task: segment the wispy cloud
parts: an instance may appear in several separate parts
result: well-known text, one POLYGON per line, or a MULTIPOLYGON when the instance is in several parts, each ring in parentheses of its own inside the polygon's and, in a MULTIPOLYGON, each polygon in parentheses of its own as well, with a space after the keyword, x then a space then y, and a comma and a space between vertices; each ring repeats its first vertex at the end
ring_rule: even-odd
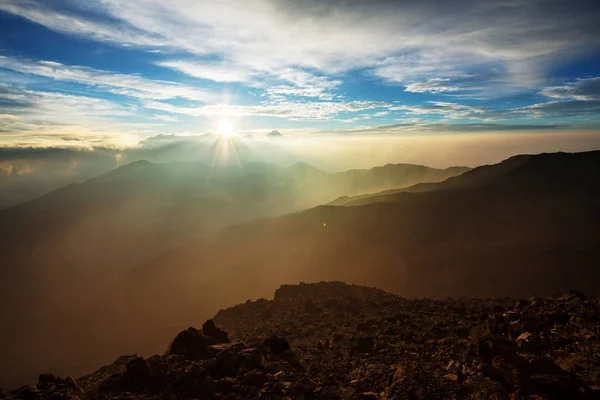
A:
POLYGON ((591 78, 581 78, 572 82, 568 82, 563 85, 547 87, 540 92, 545 96, 555 99, 566 99, 583 101, 600 100, 600 77, 595 77, 591 78))
POLYGON ((523 121, 542 126, 599 122, 600 78, 571 75, 560 81, 554 77, 558 65, 598 51, 600 3, 582 0, 478 1, 474 0, 402 2, 391 0, 257 0, 253 1, 123 0, 5 0, 0 2, 0 11, 22 17, 21 26, 30 27, 32 21, 59 33, 67 44, 75 37, 89 42, 91 63, 82 65, 86 57, 48 57, 46 52, 14 54, 4 49, 0 56, 0 80, 14 85, 0 93, 0 129, 16 141, 19 131, 29 141, 35 134, 53 136, 62 124, 67 131, 112 142, 120 135, 140 136, 184 130, 196 133, 209 130, 213 117, 243 117, 254 126, 266 116, 301 129, 305 121, 328 121, 326 126, 337 124, 349 130, 366 121, 397 119, 412 129, 440 129, 448 123, 486 131, 488 124, 500 124, 507 129, 530 126, 523 121), (132 74, 126 59, 108 58, 122 52, 134 56, 140 74, 132 74), (106 52, 107 44, 121 49, 106 52))
POLYGON ((424 82, 420 82, 412 83, 406 86, 405 90, 408 92, 419 93, 442 93, 455 92, 463 90, 460 86, 452 85, 449 78, 432 78, 424 82))
POLYGON ((253 116, 264 116, 286 118, 299 118, 307 120, 322 120, 329 119, 342 112, 355 112, 380 108, 389 107, 390 105, 384 102, 355 101, 349 102, 297 102, 283 101, 270 104, 263 104, 247 106, 222 104, 208 105, 197 107, 180 107, 162 102, 152 102, 148 101, 143 103, 144 107, 171 113, 195 116, 225 116, 230 117, 253 116))
POLYGON ((221 62, 201 61, 195 62, 175 60, 176 61, 164 61, 155 63, 160 66, 177 70, 193 77, 210 80, 217 82, 247 82, 255 76, 252 72, 242 68, 237 67, 221 62))
MULTIPOLYGON (((597 2, 577 1, 573 4, 560 1, 535 0, 520 2, 463 0, 446 4, 431 0, 418 2, 304 1, 301 6, 294 0, 259 0, 251 2, 225 1, 214 2, 175 0, 166 3, 161 0, 134 0, 124 3, 118 0, 105 0, 92 7, 98 18, 90 19, 83 13, 68 13, 43 1, 6 0, 0 9, 19 15, 56 30, 108 42, 146 47, 151 46, 171 48, 202 56, 216 54, 242 69, 262 71, 293 67, 299 69, 314 69, 327 73, 367 67, 385 79, 406 82, 408 77, 445 77, 457 72, 464 72, 475 65, 496 63, 510 75, 517 71, 545 69, 556 54, 579 51, 597 45, 599 10, 597 2)), ((240 79, 237 73, 220 75, 220 79, 240 79)), ((205 76, 211 71, 191 70, 180 65, 190 72, 205 76)), ((75 5, 90 9, 87 2, 75 1, 75 5)))
POLYGON ((412 115, 441 115, 453 119, 479 119, 484 118, 489 111, 485 107, 468 105, 448 102, 432 101, 427 105, 410 106, 404 105, 400 105, 389 108, 393 111, 403 111, 412 115))
POLYGON ((149 79, 136 75, 127 75, 80 66, 72 66, 50 61, 37 61, 26 59, 0 56, 0 67, 25 74, 39 76, 59 81, 73 82, 95 86, 113 93, 125 96, 146 99, 163 100, 177 98, 183 98, 191 100, 207 100, 215 96, 211 93, 201 89, 173 82, 149 79))

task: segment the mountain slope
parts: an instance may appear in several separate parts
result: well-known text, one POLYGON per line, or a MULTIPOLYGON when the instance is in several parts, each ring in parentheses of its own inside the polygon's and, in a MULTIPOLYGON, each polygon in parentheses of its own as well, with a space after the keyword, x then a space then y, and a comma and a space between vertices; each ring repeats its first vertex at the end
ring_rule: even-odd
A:
POLYGON ((329 204, 334 205, 364 205, 380 202, 393 201, 403 193, 418 193, 456 189, 466 189, 491 185, 497 187, 504 185, 514 185, 508 190, 529 190, 534 187, 551 189, 555 180, 557 185, 562 185, 560 189, 568 190, 571 185, 577 190, 588 186, 594 182, 593 176, 597 173, 598 152, 587 152, 583 153, 556 153, 535 155, 521 155, 510 158, 496 165, 485 165, 438 183, 420 183, 409 187, 350 197, 346 196, 337 199, 329 204))
POLYGON ((281 284, 302 281, 338 280, 378 287, 407 297, 516 296, 545 295, 567 288, 576 288, 592 294, 600 290, 600 186, 600 152, 567 155, 561 154, 532 156, 526 164, 519 163, 512 169, 500 164, 502 172, 494 171, 494 166, 484 168, 495 178, 463 187, 398 194, 388 201, 353 207, 322 206, 300 213, 256 221, 233 227, 209 238, 166 253, 148 265, 129 271, 122 278, 117 310, 108 307, 110 316, 104 324, 121 332, 120 344, 112 343, 113 355, 134 350, 143 353, 155 351, 178 329, 183 329, 190 319, 209 316, 212 309, 263 295, 274 290, 281 284), (135 333, 152 331, 152 335, 135 333))
MULTIPOLYGON (((166 296, 163 304, 172 304, 168 298, 182 299, 188 296, 184 274, 162 277, 172 292, 148 292, 155 273, 124 272, 190 242, 198 249, 204 246, 200 237, 207 236, 224 227, 261 216, 269 216, 310 207, 345 193, 350 194, 362 191, 365 185, 382 189, 410 185, 416 181, 441 180, 462 170, 441 170, 403 165, 385 168, 385 173, 362 171, 360 181, 351 177, 356 173, 328 174, 304 163, 285 168, 251 162, 240 166, 210 166, 199 163, 156 164, 141 161, 130 164, 81 184, 72 184, 35 200, 0 211, 0 318, 11 330, 0 330, 0 353, 16 361, 0 366, 0 377, 12 382, 21 380, 32 371, 32 365, 41 365, 54 370, 73 367, 74 360, 79 369, 93 366, 113 352, 125 350, 128 345, 139 346, 141 352, 151 348, 178 323, 176 319, 163 315, 153 335, 141 338, 129 329, 145 322, 153 308, 162 309, 157 296, 166 296), (184 292, 179 295, 179 284, 184 292)), ((203 290, 207 299, 217 290, 200 282, 195 290, 203 290)), ((214 265, 219 269, 219 260, 214 258, 214 265)))
MULTIPOLYGON (((67 398, 71 399, 164 398, 191 399, 203 398, 234 399, 396 399, 445 398, 476 399, 596 399, 600 393, 600 360, 594 354, 600 345, 596 300, 573 290, 546 298, 515 299, 507 298, 424 300, 408 300, 377 289, 334 282, 320 282, 315 284, 284 285, 277 289, 272 300, 261 299, 220 310, 213 319, 203 323, 201 329, 190 327, 176 334, 166 352, 146 358, 135 355, 123 355, 110 364, 77 379, 62 379, 51 374, 40 374, 37 385, 29 385, 7 393, 9 399, 67 398)), ((200 326, 202 318, 189 321, 200 326)))
POLYGON ((597 259, 596 245, 600 240, 600 180, 600 152, 572 154, 548 154, 510 159, 496 166, 482 167, 430 187, 427 191, 409 191, 373 198, 368 205, 352 208, 323 206, 298 214, 233 227, 206 243, 198 243, 170 254, 155 263, 155 271, 167 260, 172 265, 185 265, 184 260, 191 260, 196 273, 206 265, 218 264, 221 271, 230 268, 240 274, 248 267, 255 276, 263 271, 267 275, 254 278, 257 282, 273 273, 300 279, 330 279, 340 272, 347 281, 358 282, 364 280, 373 285, 408 295, 427 296, 540 293, 556 290, 567 284, 589 290, 597 289, 589 274, 598 274, 591 261, 597 259), (237 249, 233 254, 226 252, 228 247, 237 249), (526 275, 535 281, 521 279, 526 275))

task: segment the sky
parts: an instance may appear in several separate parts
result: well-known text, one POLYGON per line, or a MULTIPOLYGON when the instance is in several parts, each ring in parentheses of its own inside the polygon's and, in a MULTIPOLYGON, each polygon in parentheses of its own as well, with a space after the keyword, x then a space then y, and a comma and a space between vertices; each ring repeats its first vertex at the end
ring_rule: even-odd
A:
POLYGON ((600 141, 588 138, 600 128, 600 5, 599 1, 526 0, 457 1, 333 0, 168 0, 0 0, 0 149, 18 149, 129 149, 147 145, 152 138, 188 138, 209 133, 261 137, 276 129, 286 137, 400 137, 478 135, 511 135, 513 142, 537 132, 542 142, 552 134, 571 132, 571 148, 585 138, 583 149, 600 146, 600 141))

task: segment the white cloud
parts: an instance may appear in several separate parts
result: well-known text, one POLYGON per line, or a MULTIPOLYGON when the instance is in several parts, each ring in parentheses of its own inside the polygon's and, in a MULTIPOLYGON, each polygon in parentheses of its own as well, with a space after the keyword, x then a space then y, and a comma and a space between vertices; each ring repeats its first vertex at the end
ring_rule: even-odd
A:
POLYGON ((165 61, 163 62, 158 62, 157 65, 177 70, 193 77, 210 80, 217 82, 247 82, 253 77, 252 73, 241 68, 229 65, 225 63, 209 62, 170 61, 165 61))
POLYGON ((147 34, 145 31, 132 28, 126 24, 120 24, 103 20, 96 21, 90 18, 86 18, 72 13, 67 13, 59 9, 53 9, 51 2, 31 0, 3 0, 0 4, 0 10, 20 16, 59 32, 80 36, 89 37, 95 40, 112 43, 119 45, 154 46, 166 46, 170 44, 163 38, 147 34))
POLYGON ((404 111, 412 115, 441 115, 451 119, 480 119, 488 117, 489 110, 484 107, 467 105, 448 102, 433 101, 428 105, 418 105, 414 106, 404 105, 400 105, 392 107, 388 110, 397 111, 404 111))
POLYGON ((270 104, 263 104, 246 106, 236 105, 219 104, 196 107, 179 107, 163 102, 149 101, 143 103, 144 107, 171 113, 195 116, 226 116, 231 117, 254 116, 263 116, 289 118, 293 118, 307 120, 320 120, 329 119, 342 112, 354 112, 385 107, 389 107, 389 104, 382 102, 356 101, 348 102, 297 102, 283 101, 270 104))
POLYGON ((545 68, 553 62, 554 56, 588 51, 595 45, 599 30, 600 9, 591 2, 579 2, 575 5, 558 0, 534 0, 519 2, 463 0, 446 3, 428 0, 418 2, 376 1, 257 0, 249 2, 229 0, 218 1, 162 0, 104 0, 91 6, 88 0, 72 0, 73 5, 94 11, 94 19, 88 13, 68 13, 44 1, 24 0, 4 0, 0 9, 19 15, 59 31, 103 41, 141 47, 158 47, 226 60, 235 69, 218 75, 204 67, 188 71, 201 76, 215 76, 222 81, 242 78, 247 71, 259 71, 269 73, 287 68, 302 71, 320 71, 326 75, 365 67, 381 78, 395 82, 412 83, 431 78, 444 77, 483 65, 494 65, 506 72, 507 78, 529 82, 543 78, 545 68))
POLYGON ((287 68, 272 70, 268 68, 262 69, 248 69, 227 61, 163 61, 156 64, 160 66, 177 70, 193 77, 210 80, 217 82, 242 82, 249 86, 260 88, 264 88, 264 95, 274 99, 283 99, 288 96, 309 97, 319 98, 323 100, 329 100, 333 99, 332 91, 342 83, 340 80, 315 75, 297 68, 287 68), (280 85, 276 82, 286 82, 280 85))
POLYGON ((0 56, 0 67, 25 74, 40 76, 60 81, 74 82, 98 87, 120 95, 138 98, 160 100, 179 98, 183 98, 191 100, 206 100, 212 98, 213 94, 202 89, 173 82, 147 79, 137 75, 127 75, 80 66, 72 66, 50 61, 37 61, 19 58, 0 56))
POLYGON ((63 124, 66 120, 123 117, 135 115, 137 109, 132 106, 126 106, 103 99, 52 92, 44 92, 0 87, 0 98, 5 109, 10 110, 22 118, 36 118, 63 124))
POLYGON ((179 121, 179 118, 175 116, 167 115, 154 115, 152 118, 152 119, 160 121, 169 122, 175 122, 179 121))
POLYGON ((405 86, 405 91, 409 92, 418 93, 440 93, 455 92, 463 90, 459 86, 453 85, 449 81, 451 80, 448 78, 433 78, 423 82, 415 82, 405 86))
POLYGON ((592 78, 588 78, 578 79, 573 82, 569 82, 559 86, 553 86, 544 88, 541 92, 546 97, 557 99, 565 99, 585 101, 600 100, 600 77, 594 77, 592 78))

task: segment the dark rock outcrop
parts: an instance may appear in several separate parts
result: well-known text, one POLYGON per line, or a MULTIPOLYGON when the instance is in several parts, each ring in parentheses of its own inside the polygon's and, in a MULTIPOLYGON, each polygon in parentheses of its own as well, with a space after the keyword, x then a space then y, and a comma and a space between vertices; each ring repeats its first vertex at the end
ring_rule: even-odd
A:
POLYGON ((142 399, 401 399, 510 399, 515 400, 582 399, 600 399, 600 310, 598 301, 569 292, 547 298, 511 299, 408 300, 374 289, 333 282, 282 287, 274 300, 249 302, 221 311, 203 326, 203 332, 190 328, 178 334, 165 355, 144 358, 133 355, 120 357, 114 363, 78 380, 58 378, 50 374, 41 374, 37 384, 23 387, 4 396, 10 399, 87 399, 102 400, 131 398, 142 399), (307 298, 311 300, 310 308, 320 312, 306 312, 307 298), (216 343, 226 337, 233 340, 227 343, 216 343))
POLYGON ((229 343, 229 339, 227 333, 216 326, 213 320, 209 319, 203 324, 202 329, 203 334, 214 341, 215 343, 220 344, 225 343, 229 343))
POLYGON ((205 336, 202 332, 195 328, 191 327, 179 333, 172 342, 167 352, 169 354, 181 355, 191 360, 197 360, 208 355, 208 347, 217 343, 215 341, 205 336))

